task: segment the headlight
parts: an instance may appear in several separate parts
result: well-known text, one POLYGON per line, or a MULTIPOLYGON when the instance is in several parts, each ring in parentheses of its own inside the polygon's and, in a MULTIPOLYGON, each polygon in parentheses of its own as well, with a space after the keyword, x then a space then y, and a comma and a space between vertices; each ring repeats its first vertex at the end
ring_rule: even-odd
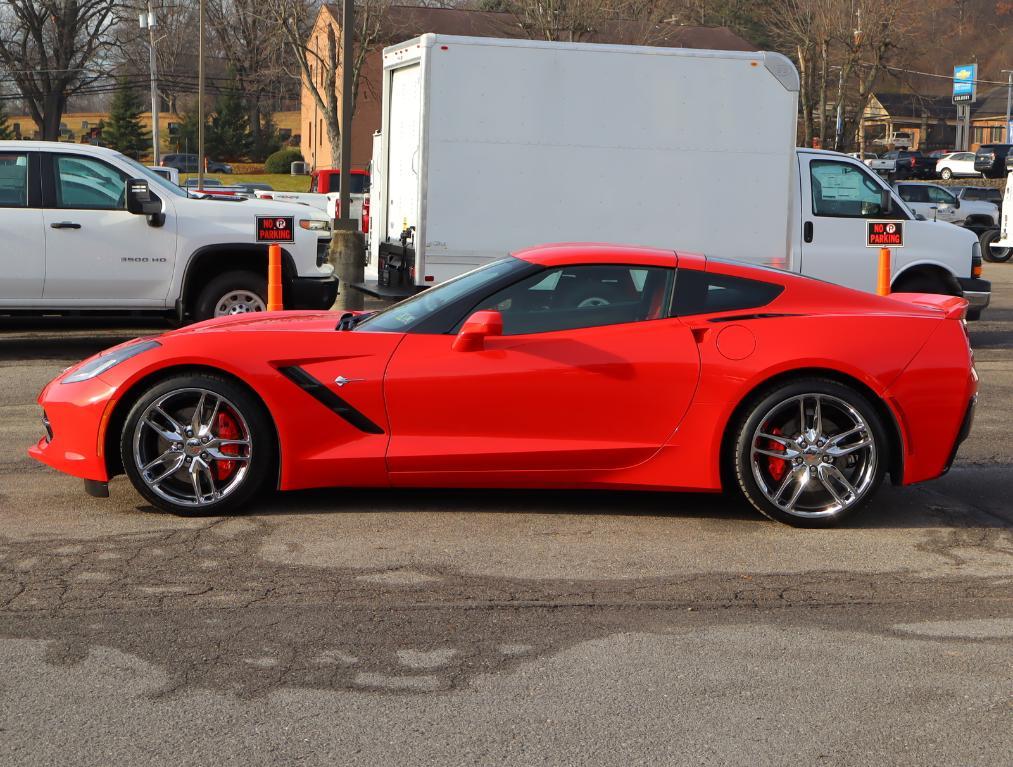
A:
POLYGON ((314 231, 330 231, 331 226, 329 221, 321 219, 299 219, 299 226, 304 229, 314 231))
POLYGON ((148 340, 121 347, 101 355, 80 366, 76 371, 60 382, 64 384, 80 382, 92 379, 124 361, 144 352, 162 346, 158 341, 148 340))

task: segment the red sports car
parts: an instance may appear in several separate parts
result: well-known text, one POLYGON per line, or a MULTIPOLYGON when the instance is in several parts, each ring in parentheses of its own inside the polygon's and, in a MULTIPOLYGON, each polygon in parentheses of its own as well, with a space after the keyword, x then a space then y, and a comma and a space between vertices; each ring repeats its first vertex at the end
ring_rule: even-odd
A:
POLYGON ((46 434, 29 453, 52 467, 85 479, 88 492, 105 496, 109 478, 123 471, 150 504, 176 513, 220 513, 243 507, 267 487, 288 490, 328 486, 538 488, 608 488, 716 491, 735 486, 761 513, 792 525, 823 526, 838 522, 869 499, 886 472, 901 485, 944 474, 970 427, 977 384, 960 298, 917 294, 871 295, 787 273, 662 250, 576 243, 527 249, 440 285, 378 313, 291 312, 225 317, 117 346, 68 369, 41 392, 46 434))

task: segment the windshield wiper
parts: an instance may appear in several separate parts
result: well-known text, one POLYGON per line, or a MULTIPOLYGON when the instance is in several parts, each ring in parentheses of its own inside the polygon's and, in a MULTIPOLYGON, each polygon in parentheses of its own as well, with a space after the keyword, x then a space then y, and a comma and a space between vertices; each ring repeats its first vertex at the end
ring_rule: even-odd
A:
POLYGON ((343 313, 338 322, 335 329, 339 331, 347 331, 351 330, 360 322, 378 313, 377 311, 371 311, 358 314, 358 315, 348 312, 343 313))

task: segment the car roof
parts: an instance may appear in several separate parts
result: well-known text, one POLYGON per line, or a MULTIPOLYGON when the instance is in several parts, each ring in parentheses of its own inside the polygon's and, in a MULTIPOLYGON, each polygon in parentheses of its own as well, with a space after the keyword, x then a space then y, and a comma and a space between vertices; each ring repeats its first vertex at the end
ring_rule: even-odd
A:
POLYGON ((29 140, 2 140, 0 144, 0 151, 18 150, 23 151, 59 151, 101 156, 119 156, 119 152, 113 149, 90 144, 81 144, 66 142, 40 141, 29 140))
POLYGON ((623 264, 666 267, 673 268, 678 265, 678 254, 672 250, 634 246, 600 243, 557 243, 526 248, 512 253, 513 257, 543 266, 562 266, 574 264, 623 264))

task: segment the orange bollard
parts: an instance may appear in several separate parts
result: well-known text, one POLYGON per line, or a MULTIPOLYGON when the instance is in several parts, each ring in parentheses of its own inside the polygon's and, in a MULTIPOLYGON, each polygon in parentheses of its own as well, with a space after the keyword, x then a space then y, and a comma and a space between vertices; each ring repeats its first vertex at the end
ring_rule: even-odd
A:
POLYGON ((268 282, 267 311, 280 311, 284 309, 282 291, 281 247, 277 244, 270 244, 268 250, 268 282))
POLYGON ((891 253, 890 249, 885 247, 880 249, 879 254, 878 280, 877 289, 877 295, 888 295, 890 292, 891 270, 891 253))

